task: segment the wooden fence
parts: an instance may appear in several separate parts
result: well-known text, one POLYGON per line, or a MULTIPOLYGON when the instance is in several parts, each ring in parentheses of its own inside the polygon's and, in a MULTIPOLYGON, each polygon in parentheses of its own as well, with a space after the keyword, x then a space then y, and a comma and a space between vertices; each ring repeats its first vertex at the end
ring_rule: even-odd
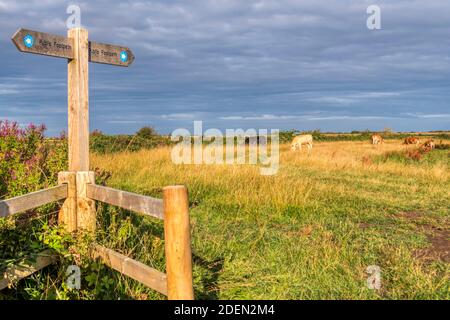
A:
MULTIPOLYGON (((166 261, 166 274, 144 264, 98 244, 92 245, 92 258, 99 259, 108 266, 156 291, 165 295, 170 299, 180 299, 187 300, 194 299, 192 281, 192 265, 190 241, 190 230, 187 189, 183 186, 171 186, 163 188, 163 200, 97 185, 92 181, 86 182, 86 176, 93 176, 93 171, 87 174, 72 172, 63 172, 58 176, 61 184, 55 187, 0 201, 0 217, 6 217, 56 201, 64 200, 59 216, 58 221, 63 224, 68 231, 75 231, 79 229, 94 231, 96 220, 80 216, 87 213, 95 216, 95 209, 90 203, 87 210, 79 210, 79 204, 88 201, 98 201, 159 219, 164 220, 165 251, 166 261), (77 183, 77 177, 82 177, 83 184, 77 183), (84 194, 79 196, 79 189, 84 190, 84 194)), ((49 249, 36 255, 34 263, 15 266, 7 269, 0 280, 0 291, 13 283, 30 275, 57 261, 57 257, 49 249)))
MULTIPOLYGON (((192 272, 192 263, 190 243, 190 231, 187 188, 183 186, 170 186, 163 189, 163 200, 96 185, 94 172, 89 171, 89 62, 107 63, 112 65, 129 66, 135 57, 127 47, 107 45, 108 57, 120 57, 121 60, 96 56, 95 51, 91 50, 93 46, 107 48, 103 45, 88 40, 88 29, 80 28, 68 29, 67 38, 24 29, 19 29, 13 36, 12 40, 20 51, 64 58, 68 58, 67 68, 68 72, 68 171, 59 173, 58 186, 0 202, 0 217, 5 217, 55 201, 65 200, 59 213, 58 220, 70 233, 79 230, 95 233, 96 221, 95 201, 99 201, 156 218, 164 220, 165 253, 166 257, 166 274, 97 244, 93 245, 93 256, 100 259, 112 268, 132 278, 165 295, 170 299, 193 299, 192 272), (50 48, 43 46, 24 46, 25 38, 52 39, 58 42, 72 44, 68 53, 55 47, 50 48)), ((41 269, 54 262, 56 257, 46 251, 37 255, 35 264, 18 266, 7 269, 0 282, 0 289, 4 288, 14 281, 25 277, 41 269)))

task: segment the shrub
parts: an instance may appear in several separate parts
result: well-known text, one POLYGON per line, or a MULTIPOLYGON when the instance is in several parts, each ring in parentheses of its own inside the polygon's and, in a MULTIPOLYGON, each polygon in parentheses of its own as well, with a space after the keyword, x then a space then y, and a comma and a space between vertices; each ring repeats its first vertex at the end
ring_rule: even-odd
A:
POLYGON ((129 151, 131 152, 138 151, 142 149, 148 149, 170 144, 171 142, 169 138, 158 135, 149 136, 144 138, 142 135, 107 135, 103 134, 99 131, 95 131, 95 135, 93 132, 90 137, 90 150, 101 154, 110 153, 129 151))
POLYGON ((441 140, 440 143, 436 144, 435 149, 440 150, 449 150, 450 148, 450 144, 441 143, 443 142, 441 140))
MULTIPOLYGON (((4 120, 0 122, 0 192, 1 198, 9 198, 49 187, 57 184, 57 173, 67 168, 67 145, 65 136, 55 139, 44 139, 45 125, 36 126, 30 123, 26 128, 22 128, 15 122, 4 120)), ((58 234, 58 227, 54 228, 58 207, 58 203, 52 203, 27 212, 0 219, 0 273, 6 268, 24 261, 26 257, 31 257, 44 249, 51 249, 57 252, 61 251, 67 238, 58 234)), ((21 298, 23 292, 17 292, 13 296, 21 298)))
MULTIPOLYGON (((44 250, 50 250, 59 256, 56 264, 49 266, 34 274, 14 284, 12 288, 0 291, 0 299, 98 299, 127 298, 120 274, 110 270, 103 265, 90 259, 87 253, 88 245, 92 242, 92 238, 84 237, 79 231, 77 239, 63 230, 62 226, 57 225, 56 220, 59 209, 59 203, 51 203, 34 210, 14 215, 7 218, 0 218, 0 275, 8 268, 26 263, 32 263, 38 253, 44 250), (76 264, 82 268, 82 290, 72 290, 68 288, 66 282, 67 278, 66 271, 68 266, 76 264)), ((0 121, 0 190, 2 198, 8 198, 49 187, 57 184, 57 172, 67 169, 67 144, 65 135, 55 139, 44 139, 45 126, 30 125, 23 129, 15 122, 5 121, 0 121)), ((96 183, 104 185, 111 173, 96 168, 96 183)))
POLYGON ((36 126, 32 124, 28 125, 25 129, 20 128, 16 122, 5 121, 0 121, 0 197, 11 197, 48 187, 55 184, 57 180, 57 173, 65 168, 67 163, 67 145, 64 137, 50 141, 46 141, 44 137, 45 125, 36 126))
POLYGON ((136 133, 137 136, 145 139, 149 139, 159 135, 155 128, 149 126, 145 126, 138 130, 136 133))

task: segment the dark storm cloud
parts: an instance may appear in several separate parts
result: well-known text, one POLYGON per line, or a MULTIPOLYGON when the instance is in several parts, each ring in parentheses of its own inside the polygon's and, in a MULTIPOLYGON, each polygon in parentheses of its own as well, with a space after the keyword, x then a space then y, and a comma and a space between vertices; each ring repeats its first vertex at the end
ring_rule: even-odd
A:
POLYGON ((176 1, 92 1, 80 2, 54 1, 19 1, 0 0, 0 44, 3 55, 0 72, 0 116, 25 122, 46 122, 53 134, 65 128, 66 122, 66 61, 18 53, 9 39, 18 26, 60 34, 65 34, 66 6, 72 2, 81 6, 82 22, 88 29, 92 40, 126 45, 132 48, 137 58, 129 69, 90 64, 91 128, 99 128, 107 132, 132 132, 144 124, 152 124, 165 133, 179 126, 192 127, 192 120, 204 120, 208 127, 252 127, 339 130, 392 127, 397 130, 450 129, 449 91, 450 79, 450 1, 374 1, 349 0, 321 1, 236 1, 232 0, 176 1), (372 4, 380 5, 382 15, 382 30, 371 31, 366 28, 366 8, 372 4))

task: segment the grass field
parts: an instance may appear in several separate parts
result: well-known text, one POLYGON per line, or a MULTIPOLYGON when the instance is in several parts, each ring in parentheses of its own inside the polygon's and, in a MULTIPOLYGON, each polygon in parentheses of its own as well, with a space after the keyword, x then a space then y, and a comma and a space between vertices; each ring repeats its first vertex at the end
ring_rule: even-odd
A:
MULTIPOLYGON (((107 185, 125 190, 161 197, 161 186, 177 184, 187 184, 190 193, 192 240, 194 259, 194 283, 196 298, 209 299, 450 299, 449 241, 450 235, 450 150, 434 150, 419 161, 402 161, 396 154, 406 148, 399 140, 391 140, 380 146, 373 146, 366 141, 348 142, 323 142, 315 144, 312 154, 290 151, 288 144, 281 147, 279 173, 273 176, 261 176, 257 166, 243 165, 174 165, 170 160, 170 148, 166 147, 138 152, 103 155, 92 155, 92 165, 109 171, 113 174, 107 185), (380 290, 368 290, 366 267, 377 264, 381 269, 382 286, 380 290)), ((164 269, 163 242, 150 234, 162 235, 162 225, 147 218, 142 218, 130 213, 118 216, 105 216, 103 242, 114 248, 157 268, 164 269)), ((146 293, 136 298, 164 298, 158 295, 146 293)))

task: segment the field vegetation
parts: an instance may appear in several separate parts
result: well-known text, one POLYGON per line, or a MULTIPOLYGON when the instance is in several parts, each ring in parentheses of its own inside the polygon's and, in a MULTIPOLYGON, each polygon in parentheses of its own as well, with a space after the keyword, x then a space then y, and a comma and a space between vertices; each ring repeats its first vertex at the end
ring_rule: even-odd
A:
MULTIPOLYGON (((380 146, 373 146, 357 132, 343 136, 317 133, 328 138, 317 139, 311 155, 304 151, 292 152, 288 143, 281 145, 279 173, 273 176, 262 176, 257 165, 176 165, 171 162, 169 145, 160 142, 141 148, 112 148, 110 143, 118 137, 104 138, 102 133, 97 133, 99 149, 91 154, 91 167, 97 171, 97 183, 161 198, 162 186, 184 184, 189 188, 194 268, 194 288, 197 299, 450 299, 450 223, 450 140, 447 133, 435 133, 436 149, 416 157, 411 156, 418 147, 402 145, 403 136, 390 139, 380 146), (367 266, 376 265, 381 268, 381 290, 372 290, 367 287, 367 266)), ((58 263, 0 292, 0 299, 162 299, 164 297, 86 257, 88 246, 93 240, 160 270, 165 271, 163 225, 153 219, 105 205, 99 205, 97 239, 86 238, 82 235, 76 240, 56 225, 57 205, 0 220, 0 271, 48 247, 61 255, 58 263), (69 264, 78 264, 82 271, 82 290, 69 290, 65 283, 66 269, 69 264)), ((43 138, 43 129, 34 128, 26 132, 6 130, 0 144, 0 155, 11 164, 2 166, 1 197, 6 198, 56 184, 55 173, 66 166, 64 138, 50 143, 43 138), (45 159, 28 162, 13 160, 22 155, 34 160, 39 154, 48 155, 45 159), (25 178, 26 186, 19 186, 16 181, 19 174, 25 178), (36 145, 34 149, 17 145, 36 145)), ((150 134, 141 138, 153 141, 166 138, 150 134)), ((289 133, 281 140, 287 142, 289 133)))
MULTIPOLYGON (((170 162, 170 148, 166 147, 132 153, 93 156, 93 163, 112 173, 110 184, 118 188, 160 197, 160 186, 185 183, 190 191, 193 244, 195 259, 195 289, 199 298, 238 299, 242 298, 271 299, 402 299, 449 298, 449 215, 450 211, 449 172, 450 159, 449 152, 445 147, 431 151, 418 160, 409 159, 408 153, 416 147, 402 145, 402 140, 388 140, 384 145, 375 147, 366 141, 350 142, 346 141, 317 143, 312 154, 290 151, 289 145, 282 145, 280 172, 274 176, 261 176, 256 166, 198 165, 175 166, 170 162), (368 290, 366 267, 377 264, 382 269, 382 290, 368 290)), ((142 257, 147 249, 137 246, 134 253, 142 257)))

